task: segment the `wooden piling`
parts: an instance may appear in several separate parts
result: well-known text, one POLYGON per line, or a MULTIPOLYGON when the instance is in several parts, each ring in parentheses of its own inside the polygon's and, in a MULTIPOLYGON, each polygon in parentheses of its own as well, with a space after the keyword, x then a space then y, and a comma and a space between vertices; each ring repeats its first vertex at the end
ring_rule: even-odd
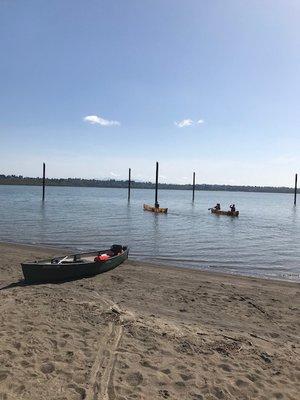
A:
POLYGON ((45 163, 43 163, 43 179, 42 183, 43 187, 42 197, 42 201, 46 200, 45 199, 45 163))
POLYGON ((294 205, 296 205, 297 199, 297 172, 295 175, 295 182, 294 197, 294 205))
POLYGON ((131 168, 129 168, 128 183, 128 202, 130 201, 131 191, 131 168))
POLYGON ((155 208, 159 208, 158 199, 158 181, 159 169, 159 165, 157 161, 156 163, 156 175, 155 192, 155 208))
POLYGON ((194 202, 195 196, 195 172, 193 172, 193 181, 192 196, 192 202, 194 202))

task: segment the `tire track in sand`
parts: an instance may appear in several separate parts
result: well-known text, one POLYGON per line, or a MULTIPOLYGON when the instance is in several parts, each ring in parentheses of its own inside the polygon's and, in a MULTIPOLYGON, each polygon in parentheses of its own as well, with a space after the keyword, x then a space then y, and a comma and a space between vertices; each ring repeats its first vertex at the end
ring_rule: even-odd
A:
POLYGON ((108 333, 101 343, 92 368, 90 383, 88 392, 87 393, 87 400, 111 400, 115 398, 115 394, 113 380, 113 373, 117 355, 116 352, 122 336, 123 330, 122 326, 115 325, 114 323, 109 323, 109 328, 108 333))
MULTIPOLYGON (((114 371, 117 355, 117 351, 123 332, 123 326, 109 321, 109 328, 107 333, 98 346, 98 350, 92 369, 89 387, 87 394, 87 400, 113 400, 115 397, 115 393, 113 379, 114 371)), ((107 304, 111 310, 117 311, 120 323, 122 324, 121 311, 115 303, 108 299, 102 297, 96 292, 94 292, 94 298, 99 298, 107 304)))
MULTIPOLYGON (((69 288, 64 288, 63 291, 78 295, 79 293, 90 300, 101 300, 101 304, 105 303, 108 307, 110 311, 117 312, 119 320, 119 324, 111 321, 108 324, 108 329, 106 334, 102 336, 98 346, 98 350, 92 367, 89 385, 86 396, 86 400, 113 400, 115 397, 115 392, 113 380, 113 374, 117 356, 117 350, 123 333, 122 318, 122 313, 117 304, 110 300, 101 296, 98 292, 87 293, 74 287, 75 291, 69 288)), ((48 284, 47 288, 51 288, 48 284)))

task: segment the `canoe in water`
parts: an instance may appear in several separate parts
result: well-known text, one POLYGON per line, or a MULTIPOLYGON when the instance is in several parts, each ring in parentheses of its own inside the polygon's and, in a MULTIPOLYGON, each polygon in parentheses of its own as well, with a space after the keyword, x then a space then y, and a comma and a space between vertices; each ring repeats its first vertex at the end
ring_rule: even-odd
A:
POLYGON ((50 259, 24 262, 21 264, 24 277, 26 282, 51 282, 64 281, 92 276, 114 269, 127 259, 129 251, 128 247, 119 245, 113 245, 110 249, 85 253, 81 253, 58 257, 50 259))
POLYGON ((211 213, 213 213, 219 215, 224 215, 236 217, 239 216, 239 211, 231 212, 233 211, 223 211, 219 210, 211 209, 211 213))
POLYGON ((145 204, 143 204, 143 208, 145 211, 149 211, 157 213, 166 213, 168 212, 168 208, 164 208, 152 206, 145 204))

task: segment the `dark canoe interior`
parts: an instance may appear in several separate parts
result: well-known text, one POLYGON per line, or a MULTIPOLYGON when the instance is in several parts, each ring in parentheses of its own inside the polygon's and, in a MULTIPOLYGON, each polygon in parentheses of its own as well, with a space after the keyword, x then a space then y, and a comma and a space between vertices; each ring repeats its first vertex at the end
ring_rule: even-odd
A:
POLYGON ((118 245, 118 252, 114 254, 113 246, 109 249, 98 251, 79 253, 66 256, 56 257, 49 259, 25 262, 21 264, 25 280, 29 282, 52 282, 69 280, 96 275, 110 270, 115 268, 127 259, 129 251, 128 247, 118 245), (105 253, 110 255, 109 259, 105 261, 95 261, 95 257, 105 253))

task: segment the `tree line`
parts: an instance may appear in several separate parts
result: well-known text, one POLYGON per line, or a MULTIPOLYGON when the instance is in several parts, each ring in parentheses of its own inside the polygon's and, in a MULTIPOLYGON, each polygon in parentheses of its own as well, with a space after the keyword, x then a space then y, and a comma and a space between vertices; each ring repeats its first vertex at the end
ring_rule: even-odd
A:
MULTIPOLYGON (((46 178, 45 182, 47 186, 63 186, 86 187, 117 188, 128 188, 128 180, 122 180, 108 179, 104 180, 75 178, 46 178)), ((293 188, 285 187, 257 186, 224 185, 216 184, 196 184, 195 189, 197 190, 210 191, 234 191, 251 192, 282 193, 291 193, 295 190, 293 188)), ((21 175, 6 175, 0 174, 0 185, 23 185, 38 186, 42 185, 42 178, 38 177, 24 177, 21 175)), ((159 189, 186 190, 192 190, 192 184, 183 184, 159 183, 159 189)), ((151 182, 141 182, 132 180, 131 183, 131 187, 135 189, 154 189, 155 184, 151 182)))

